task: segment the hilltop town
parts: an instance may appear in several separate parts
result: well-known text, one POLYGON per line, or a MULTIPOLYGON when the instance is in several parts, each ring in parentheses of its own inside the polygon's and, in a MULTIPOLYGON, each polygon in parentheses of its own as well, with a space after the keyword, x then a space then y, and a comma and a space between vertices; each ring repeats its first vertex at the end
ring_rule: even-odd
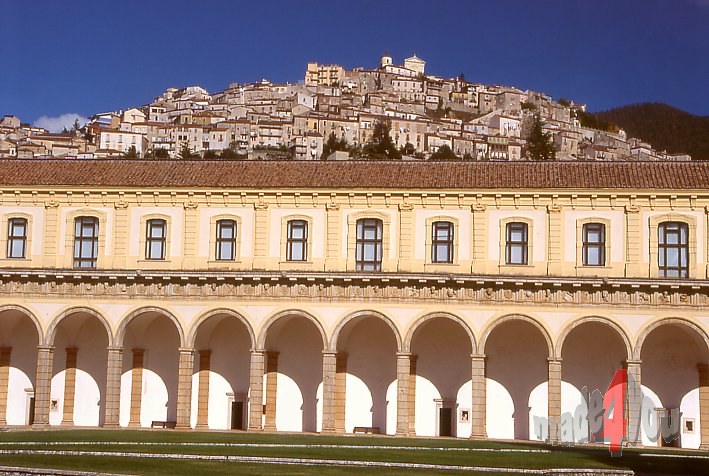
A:
POLYGON ((691 160, 688 154, 670 154, 660 151, 589 114, 585 105, 562 99, 555 100, 545 93, 505 86, 476 84, 461 76, 447 79, 425 73, 425 61, 414 55, 396 66, 391 55, 385 54, 376 68, 355 68, 349 71, 339 65, 308 63, 303 83, 275 84, 267 80, 246 84, 231 83, 226 90, 211 94, 202 87, 169 88, 147 105, 95 114, 86 125, 76 124, 72 130, 56 133, 26 124, 14 116, 5 116, 0 122, 0 158, 118 158, 295 159, 299 160, 373 158, 371 143, 380 142, 388 134, 389 153, 380 154, 379 158, 410 160, 525 160, 533 157, 530 137, 541 124, 541 138, 548 142, 556 160, 691 160))

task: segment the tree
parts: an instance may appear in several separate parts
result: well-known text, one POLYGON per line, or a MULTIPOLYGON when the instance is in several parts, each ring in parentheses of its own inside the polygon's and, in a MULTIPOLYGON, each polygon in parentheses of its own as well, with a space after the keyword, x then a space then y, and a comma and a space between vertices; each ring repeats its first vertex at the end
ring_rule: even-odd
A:
POLYGON ((429 160, 434 161, 447 161, 458 160, 459 158, 450 148, 448 145, 442 145, 430 156, 429 160))
POLYGON ((327 140, 323 146, 323 152, 321 156, 321 160, 326 160, 333 152, 338 151, 348 151, 348 143, 344 137, 338 139, 333 131, 329 135, 327 140))
POLYGON ((218 157, 217 152, 213 150, 208 150, 204 152, 203 158, 209 160, 217 159, 218 157))
POLYGON ((139 158, 139 155, 135 146, 133 144, 124 155, 125 158, 131 159, 135 159, 139 158))
POLYGON ((364 152, 370 159, 379 160, 400 160, 401 154, 392 140, 390 135, 391 127, 391 122, 385 119, 375 121, 373 132, 369 142, 364 146, 364 152))
POLYGON ((195 157, 195 155, 192 151, 187 143, 184 143, 181 148, 178 154, 178 157, 183 160, 191 159, 195 157))
POLYGON ((535 114, 531 129, 527 138, 527 144, 526 148, 527 158, 531 160, 555 160, 556 156, 556 152, 552 141, 550 133, 545 133, 542 128, 542 122, 540 116, 535 114))
POLYGON ((164 148, 158 147, 159 148, 154 148, 152 151, 152 156, 156 159, 165 159, 169 158, 169 154, 168 150, 164 148))
POLYGON ((537 109, 536 105, 535 104, 528 101, 526 101, 521 104, 522 111, 523 110, 527 110, 532 111, 537 109))
POLYGON ((82 128, 81 127, 77 117, 77 120, 76 118, 72 127, 72 132, 78 131, 82 128))
POLYGON ((415 146, 409 142, 408 142, 402 147, 401 151, 402 155, 411 156, 416 152, 415 146))

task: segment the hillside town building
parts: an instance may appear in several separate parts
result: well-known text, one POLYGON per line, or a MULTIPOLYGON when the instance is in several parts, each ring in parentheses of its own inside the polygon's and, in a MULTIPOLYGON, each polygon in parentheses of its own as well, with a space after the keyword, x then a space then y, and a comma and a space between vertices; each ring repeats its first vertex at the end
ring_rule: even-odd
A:
POLYGON ((561 440, 559 417, 584 405, 591 389, 606 390, 616 370, 625 368, 642 386, 642 395, 629 393, 624 412, 628 425, 638 427, 643 396, 660 422, 673 421, 681 435, 673 442, 655 442, 643 430, 633 442, 650 446, 666 444, 707 449, 709 440, 709 164, 660 162, 446 163, 243 161, 182 161, 178 167, 162 160, 0 160, 0 425, 196 428, 339 433, 363 431, 410 435, 561 440), (550 421, 540 437, 537 421, 550 421))

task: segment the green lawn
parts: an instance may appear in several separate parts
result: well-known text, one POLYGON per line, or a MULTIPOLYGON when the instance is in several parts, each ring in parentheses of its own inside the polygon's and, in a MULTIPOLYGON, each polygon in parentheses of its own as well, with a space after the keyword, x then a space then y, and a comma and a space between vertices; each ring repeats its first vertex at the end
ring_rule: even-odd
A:
POLYGON ((629 469, 641 474, 709 474, 709 453, 636 449, 625 449, 621 458, 611 458, 608 449, 603 447, 554 447, 542 444, 438 439, 377 437, 325 436, 309 434, 271 434, 236 432, 201 432, 114 430, 47 430, 43 431, 11 431, 0 433, 0 466, 24 466, 131 474, 222 474, 226 473, 253 474, 372 474, 450 474, 457 471, 442 471, 405 468, 360 467, 266 464, 254 462, 177 460, 168 458, 123 457, 108 455, 58 455, 14 454, 10 452, 27 450, 150 453, 253 457, 275 457, 407 463, 484 467, 541 469, 550 468, 606 468, 629 469), (496 452, 483 449, 507 449, 519 451, 496 452), (682 454, 696 456, 691 458, 677 458, 673 456, 682 454), (660 457, 641 456, 648 453, 660 453, 660 457), (92 444, 70 444, 73 442, 88 442, 92 444), (238 446, 257 444, 269 446, 238 446), (456 448, 447 451, 440 448, 456 448), (521 452, 530 449, 537 452, 521 452))

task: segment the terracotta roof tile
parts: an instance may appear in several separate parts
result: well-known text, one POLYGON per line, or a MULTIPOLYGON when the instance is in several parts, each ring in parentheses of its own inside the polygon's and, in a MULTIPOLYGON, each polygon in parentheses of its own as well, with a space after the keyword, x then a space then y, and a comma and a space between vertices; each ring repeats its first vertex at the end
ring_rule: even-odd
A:
POLYGON ((0 164, 0 187, 23 186, 147 187, 152 188, 314 188, 337 189, 345 188, 393 190, 412 189, 508 190, 521 189, 613 190, 632 189, 694 190, 701 192, 709 191, 709 163, 637 162, 440 162, 435 163, 350 161, 337 162, 303 161, 195 161, 64 159, 35 160, 29 159, 1 159, 0 164))

